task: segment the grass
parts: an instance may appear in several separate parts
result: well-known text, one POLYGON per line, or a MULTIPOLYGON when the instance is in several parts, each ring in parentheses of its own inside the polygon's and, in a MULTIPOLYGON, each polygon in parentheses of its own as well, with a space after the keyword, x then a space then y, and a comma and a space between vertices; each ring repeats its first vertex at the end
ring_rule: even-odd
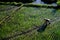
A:
MULTIPOLYGON (((22 7, 22 9, 14 13, 16 14, 13 14, 13 18, 12 16, 8 22, 8 20, 3 23, 2 22, 2 27, 0 29, 0 39, 5 37, 9 37, 10 36, 18 33, 22 31, 27 31, 25 30, 32 29, 36 24, 38 26, 42 24, 43 24, 44 20, 42 19, 46 18, 53 19, 59 16, 60 16, 60 10, 51 9, 43 8, 38 8, 26 7, 22 7)), ((28 33, 24 35, 20 35, 15 38, 10 39, 13 40, 60 40, 60 21, 53 24, 54 25, 49 25, 44 32, 41 33, 36 31, 37 30, 35 30, 30 33, 28 33)), ((1 21, 3 17, 7 15, 5 12, 1 12, 0 15, 1 21)))

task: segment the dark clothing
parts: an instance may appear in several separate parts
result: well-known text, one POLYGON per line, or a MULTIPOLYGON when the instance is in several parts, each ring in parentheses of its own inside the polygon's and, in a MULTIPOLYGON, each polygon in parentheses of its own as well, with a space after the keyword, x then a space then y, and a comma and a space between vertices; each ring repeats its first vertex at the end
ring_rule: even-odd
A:
POLYGON ((39 32, 43 32, 50 23, 51 22, 45 21, 46 22, 42 25, 40 27, 37 31, 39 32))

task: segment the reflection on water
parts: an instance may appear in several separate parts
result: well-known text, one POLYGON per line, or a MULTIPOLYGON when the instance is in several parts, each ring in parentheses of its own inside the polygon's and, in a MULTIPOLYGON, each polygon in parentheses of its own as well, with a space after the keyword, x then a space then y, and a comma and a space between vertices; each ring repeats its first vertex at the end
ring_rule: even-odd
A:
POLYGON ((37 0, 32 3, 37 4, 43 4, 45 3, 40 0, 37 0))
MULTIPOLYGON (((40 0, 37 0, 32 3, 34 4, 46 4, 40 0)), ((52 3, 52 5, 57 6, 57 4, 56 3, 52 3)))

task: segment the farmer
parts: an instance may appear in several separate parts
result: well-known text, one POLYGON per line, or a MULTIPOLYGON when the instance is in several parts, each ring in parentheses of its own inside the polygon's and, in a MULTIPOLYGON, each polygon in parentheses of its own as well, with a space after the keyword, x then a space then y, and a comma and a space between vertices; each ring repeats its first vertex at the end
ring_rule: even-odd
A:
POLYGON ((43 32, 50 23, 50 19, 45 18, 44 20, 46 21, 39 27, 37 31, 39 32, 43 32))

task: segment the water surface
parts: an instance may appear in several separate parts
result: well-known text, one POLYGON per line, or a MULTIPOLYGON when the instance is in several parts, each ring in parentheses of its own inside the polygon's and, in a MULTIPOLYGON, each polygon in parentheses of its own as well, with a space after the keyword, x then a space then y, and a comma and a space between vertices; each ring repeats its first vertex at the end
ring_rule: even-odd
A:
MULTIPOLYGON (((45 3, 40 0, 37 0, 32 3, 34 4, 47 4, 45 3)), ((56 6, 58 5, 55 3, 50 4, 56 6)))

